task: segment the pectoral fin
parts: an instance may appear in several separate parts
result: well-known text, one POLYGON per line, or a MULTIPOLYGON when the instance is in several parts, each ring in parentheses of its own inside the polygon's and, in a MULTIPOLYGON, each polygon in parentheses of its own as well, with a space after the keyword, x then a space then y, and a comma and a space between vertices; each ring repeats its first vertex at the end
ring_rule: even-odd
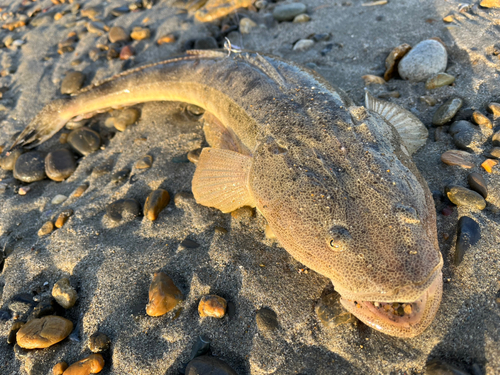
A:
POLYGON ((253 158, 231 150, 211 148, 204 148, 201 153, 193 179, 192 184, 192 191, 197 203, 205 206, 217 208, 223 212, 231 212, 243 206, 255 206, 254 199, 251 193, 249 185, 249 176, 253 158))

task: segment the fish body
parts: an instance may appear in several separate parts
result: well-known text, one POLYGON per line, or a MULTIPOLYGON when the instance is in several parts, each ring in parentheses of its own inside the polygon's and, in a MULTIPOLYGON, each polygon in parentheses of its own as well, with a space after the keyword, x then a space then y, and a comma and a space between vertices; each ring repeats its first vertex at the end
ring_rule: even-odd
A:
POLYGON ((204 130, 209 147, 201 152, 192 184, 193 194, 199 204, 230 212, 244 205, 255 207, 262 213, 279 242, 293 257, 311 269, 331 279, 345 307, 368 325, 390 335, 408 337, 420 334, 432 321, 440 304, 442 288, 442 259, 437 242, 435 210, 430 190, 410 158, 408 150, 395 127, 372 110, 357 106, 342 92, 311 71, 289 62, 251 52, 231 53, 216 51, 195 51, 183 57, 135 69, 83 90, 74 97, 54 101, 46 106, 25 129, 15 143, 36 145, 51 137, 70 120, 106 109, 149 101, 172 100, 191 103, 206 110, 204 130))

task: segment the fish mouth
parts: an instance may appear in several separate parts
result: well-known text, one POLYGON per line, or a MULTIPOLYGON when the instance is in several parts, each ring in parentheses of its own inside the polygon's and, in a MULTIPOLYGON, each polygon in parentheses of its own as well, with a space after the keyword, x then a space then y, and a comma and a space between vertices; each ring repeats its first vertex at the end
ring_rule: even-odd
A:
POLYGON ((433 320, 439 308, 442 295, 442 272, 439 271, 430 285, 414 302, 386 302, 353 300, 341 298, 340 300, 343 306, 365 324, 388 335, 399 337, 414 337, 422 333, 430 324, 433 320))

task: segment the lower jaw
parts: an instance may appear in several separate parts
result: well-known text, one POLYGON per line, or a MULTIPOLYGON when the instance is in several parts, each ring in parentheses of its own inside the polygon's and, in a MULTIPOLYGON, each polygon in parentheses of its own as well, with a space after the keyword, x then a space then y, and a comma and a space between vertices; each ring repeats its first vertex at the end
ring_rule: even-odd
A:
POLYGON ((422 295, 415 301, 411 303, 383 302, 362 301, 348 300, 341 298, 342 305, 351 313, 364 323, 373 328, 386 334, 398 337, 413 337, 419 335, 429 326, 438 310, 441 299, 442 291, 442 275, 440 271, 433 282, 422 295))

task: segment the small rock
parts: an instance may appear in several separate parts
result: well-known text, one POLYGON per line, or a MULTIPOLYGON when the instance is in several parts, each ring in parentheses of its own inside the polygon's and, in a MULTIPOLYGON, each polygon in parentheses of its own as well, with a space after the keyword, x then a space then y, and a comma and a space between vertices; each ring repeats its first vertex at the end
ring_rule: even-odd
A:
POLYGON ((59 214, 57 219, 55 223, 55 227, 58 228, 62 228, 67 221, 73 214, 73 210, 71 209, 66 209, 59 214))
POLYGON ((76 151, 85 156, 90 154, 100 149, 101 143, 101 138, 99 134, 93 130, 89 128, 85 127, 81 127, 72 131, 68 134, 68 142, 76 151))
POLYGON ((172 34, 171 34, 161 37, 157 40, 157 44, 159 45, 166 44, 174 43, 176 40, 175 36, 172 34))
POLYGON ((105 363, 103 358, 101 354, 92 354, 87 357, 75 363, 70 366, 64 371, 63 375, 88 375, 98 373, 103 369, 105 363))
POLYGON ((500 117, 500 105, 499 103, 491 102, 493 103, 489 103, 487 107, 488 112, 492 113, 495 119, 499 117, 500 117))
POLYGON ((231 212, 231 217, 237 221, 244 221, 249 219, 253 217, 254 215, 254 209, 248 206, 244 206, 240 208, 239 208, 234 211, 231 212))
POLYGON ((136 200, 132 199, 120 199, 112 203, 107 206, 106 211, 107 216, 112 220, 116 222, 120 222, 124 219, 127 221, 131 220, 139 215, 141 211, 141 206, 136 200))
POLYGON ((214 357, 204 355, 194 358, 187 366, 185 371, 185 375, 200 375, 204 374, 219 375, 238 375, 228 364, 221 360, 214 357))
POLYGON ((86 183, 84 183, 77 187, 74 192, 73 192, 71 196, 74 198, 78 198, 81 197, 88 188, 90 186, 86 183))
POLYGON ((454 142, 457 147, 464 150, 472 150, 479 153, 483 151, 482 146, 486 139, 483 135, 478 127, 469 122, 464 120, 460 120, 453 123, 449 128, 449 132, 453 137, 454 142))
POLYGON ((37 304, 29 315, 28 320, 35 319, 39 319, 46 316, 51 315, 61 315, 64 313, 64 309, 58 304, 54 298, 50 297, 51 298, 44 298, 37 304))
POLYGON ((196 242, 187 238, 183 240, 180 245, 186 248, 198 248, 200 245, 196 242))
POLYGON ((58 362, 52 369, 52 375, 62 375, 67 368, 68 368, 68 364, 65 362, 58 362))
POLYGON ((465 215, 458 220, 456 251, 455 249, 454 263, 457 267, 462 261, 465 253, 470 247, 475 245, 479 240, 481 236, 480 228, 478 223, 465 215))
POLYGON ((190 357, 189 359, 190 361, 195 358, 201 356, 209 352, 211 342, 209 338, 203 335, 200 335, 195 343, 192 348, 190 357))
POLYGON ((140 115, 140 111, 134 108, 126 108, 126 109, 117 112, 119 113, 114 117, 114 126, 117 130, 122 131, 123 131, 129 126, 135 123, 138 119, 140 115))
POLYGON ((16 335, 19 330, 25 323, 21 321, 14 321, 9 332, 7 340, 7 344, 12 345, 14 345, 16 342, 16 335))
POLYGON ((500 1, 498 0, 482 0, 480 4, 480 6, 487 8, 489 8, 500 9, 500 1))
POLYGON ((141 40, 148 39, 150 36, 150 31, 148 28, 138 27, 134 27, 133 31, 131 32, 130 37, 134 40, 141 40))
POLYGON ((120 16, 125 14, 129 12, 130 10, 128 6, 121 6, 116 8, 115 8, 111 10, 111 14, 116 17, 120 17, 120 16))
POLYGON ((225 314, 227 306, 227 303, 225 299, 219 296, 215 295, 207 295, 202 297, 199 303, 198 310, 200 317, 206 317, 223 318, 225 314))
POLYGON ((293 22, 296 23, 301 23, 308 22, 312 19, 311 18, 308 14, 302 13, 304 14, 300 14, 294 17, 293 22))
POLYGON ((430 106, 434 106, 436 103, 436 99, 434 97, 426 95, 427 96, 422 96, 420 97, 420 101, 430 106))
POLYGON ((52 291, 52 295, 59 305, 66 309, 68 309, 74 306, 78 297, 77 293, 71 285, 68 278, 61 278, 58 282, 54 284, 52 291))
POLYGON ((38 236, 43 237, 41 236, 45 236, 53 232, 54 228, 52 221, 47 221, 49 222, 45 222, 39 230, 38 232, 38 236))
POLYGON ((426 81, 425 88, 428 90, 430 90, 445 86, 452 84, 455 80, 455 77, 449 74, 445 73, 438 73, 438 74, 430 78, 426 81))
POLYGON ((82 87, 85 77, 83 73, 76 71, 66 73, 66 74, 62 81, 60 90, 62 94, 71 94, 76 92, 82 87))
POLYGON ((110 42, 113 43, 125 42, 129 40, 128 34, 126 32, 122 27, 116 26, 114 26, 110 28, 110 29, 108 36, 110 42))
POLYGON ((489 120, 489 118, 483 114, 477 111, 474 111, 472 115, 474 122, 480 126, 482 126, 492 129, 493 127, 491 120, 489 120))
POLYGON ((500 159, 500 147, 494 147, 490 150, 489 155, 489 157, 491 157, 495 158, 500 159))
POLYGON ((159 272, 154 274, 152 282, 149 289, 149 302, 146 307, 146 313, 150 316, 160 316, 165 314, 175 308, 179 302, 184 298, 181 292, 174 283, 172 279, 162 272, 159 272))
POLYGON ((476 192, 463 187, 457 186, 449 186, 446 191, 447 196, 451 202, 458 206, 462 206, 471 207, 475 208, 479 210, 483 210, 486 206, 486 202, 482 196, 476 192))
POLYGON ((347 322, 354 321, 353 316, 343 308, 340 302, 340 295, 335 292, 326 295, 321 298, 318 302, 315 308, 316 313, 321 322, 325 327, 332 328, 347 322))
POLYGON ((64 202, 67 198, 66 196, 59 194, 58 194, 51 200, 51 204, 56 205, 58 205, 64 202))
POLYGON ((500 131, 497 131, 497 132, 493 134, 492 138, 492 142, 494 146, 500 146, 500 131))
POLYGON ((123 182, 127 179, 131 172, 132 171, 128 168, 121 169, 123 170, 118 171, 111 176, 111 182, 115 184, 119 184, 123 182))
POLYGON ((161 189, 157 189, 150 193, 146 200, 144 207, 144 214, 149 220, 154 221, 156 220, 159 214, 168 204, 170 200, 170 194, 165 190, 161 189))
POLYGON ((435 74, 442 72, 446 69, 447 63, 447 53, 445 48, 442 44, 435 40, 429 39, 419 43, 402 58, 398 66, 398 72, 402 78, 410 81, 417 82, 425 81, 435 74))
POLYGON ((76 163, 73 155, 70 150, 64 149, 58 149, 60 150, 55 150, 48 153, 45 159, 45 172, 47 176, 51 179, 55 181, 62 181, 69 177, 73 174, 76 169, 76 163))
POLYGON ((411 50, 411 46, 405 43, 397 47, 392 50, 386 59, 385 64, 386 70, 384 76, 385 81, 389 81, 394 75, 394 73, 400 60, 411 50))
POLYGON ((272 310, 268 308, 262 308, 257 311, 256 318, 256 323, 259 330, 264 333, 269 332, 275 331, 279 325, 276 313, 272 310))
POLYGON ((203 38, 199 38, 195 40, 194 45, 194 49, 216 49, 218 48, 217 41, 212 37, 205 37, 203 38))
POLYGON ((90 350, 94 353, 104 352, 108 350, 111 342, 107 335, 103 333, 99 332, 94 332, 89 339, 88 346, 90 350))
POLYGON ((152 165, 153 160, 152 156, 149 155, 145 155, 139 160, 135 163, 135 168, 138 169, 147 169, 151 167, 152 165))
POLYGON ((6 155, 0 158, 0 167, 4 170, 13 170, 16 162, 19 157, 23 152, 21 149, 15 149, 11 151, 6 153, 6 155))
POLYGON ((305 51, 309 49, 314 45, 314 41, 309 39, 302 39, 295 43, 295 44, 293 48, 294 51, 298 51, 301 52, 305 51))
POLYGON ((120 51, 119 58, 122 60, 127 60, 131 58, 134 54, 134 50, 129 46, 124 46, 120 51))
POLYGON ((73 323, 67 319, 54 315, 50 315, 39 319, 33 319, 26 323, 16 334, 17 343, 21 348, 28 349, 40 349, 48 347, 63 340, 65 338, 70 334, 73 328, 73 323))
POLYGON ((462 106, 463 102, 459 97, 450 99, 440 107, 438 109, 434 114, 432 121, 433 125, 440 126, 445 124, 451 120, 462 106))
POLYGON ((187 156, 188 160, 194 164, 198 164, 197 163, 199 160, 200 155, 203 148, 199 148, 188 152, 187 156))
POLYGON ((239 29, 241 34, 249 34, 253 28, 257 26, 257 25, 254 21, 249 18, 242 18, 240 21, 239 25, 239 29))
POLYGON ((472 189, 480 194, 486 199, 488 194, 487 184, 484 178, 478 173, 472 173, 468 175, 467 180, 469 185, 472 189))
POLYGON ((59 143, 61 144, 65 144, 67 143, 67 139, 68 133, 61 133, 59 137, 59 143))
POLYGON ((16 161, 13 174, 14 178, 15 178, 21 181, 29 183, 42 180, 45 178, 45 168, 44 155, 37 151, 31 151, 26 153, 19 156, 16 161))
POLYGON ((98 18, 99 14, 99 10, 98 10, 95 8, 88 8, 80 10, 80 14, 83 18, 84 17, 91 19, 92 21, 96 21, 98 18))
POLYGON ((99 22, 89 22, 86 24, 87 30, 90 33, 96 34, 99 36, 100 36, 104 35, 107 30, 107 28, 103 23, 99 22))
POLYGON ((292 21, 296 16, 305 12, 306 10, 306 5, 299 3, 291 3, 287 4, 279 5, 274 8, 273 17, 278 21, 292 21))
POLYGON ((103 176, 109 173, 113 168, 114 164, 114 160, 110 157, 109 159, 103 162, 96 167, 92 170, 92 174, 97 177, 103 176))
POLYGON ((26 195, 31 189, 29 186, 22 186, 24 187, 20 187, 18 191, 18 194, 22 196, 26 195))
POLYGON ((498 161, 496 160, 490 159, 486 159, 481 165, 486 172, 490 173, 492 172, 492 168, 498 164, 498 161))
POLYGON ((370 84, 385 84, 386 82, 384 79, 384 78, 378 76, 372 75, 363 75, 362 77, 365 82, 366 87, 367 86, 370 84))
POLYGON ((464 151, 456 150, 449 150, 441 155, 441 161, 448 165, 456 165, 461 167, 467 169, 473 168, 475 165, 471 162, 472 156, 470 153, 464 151))

